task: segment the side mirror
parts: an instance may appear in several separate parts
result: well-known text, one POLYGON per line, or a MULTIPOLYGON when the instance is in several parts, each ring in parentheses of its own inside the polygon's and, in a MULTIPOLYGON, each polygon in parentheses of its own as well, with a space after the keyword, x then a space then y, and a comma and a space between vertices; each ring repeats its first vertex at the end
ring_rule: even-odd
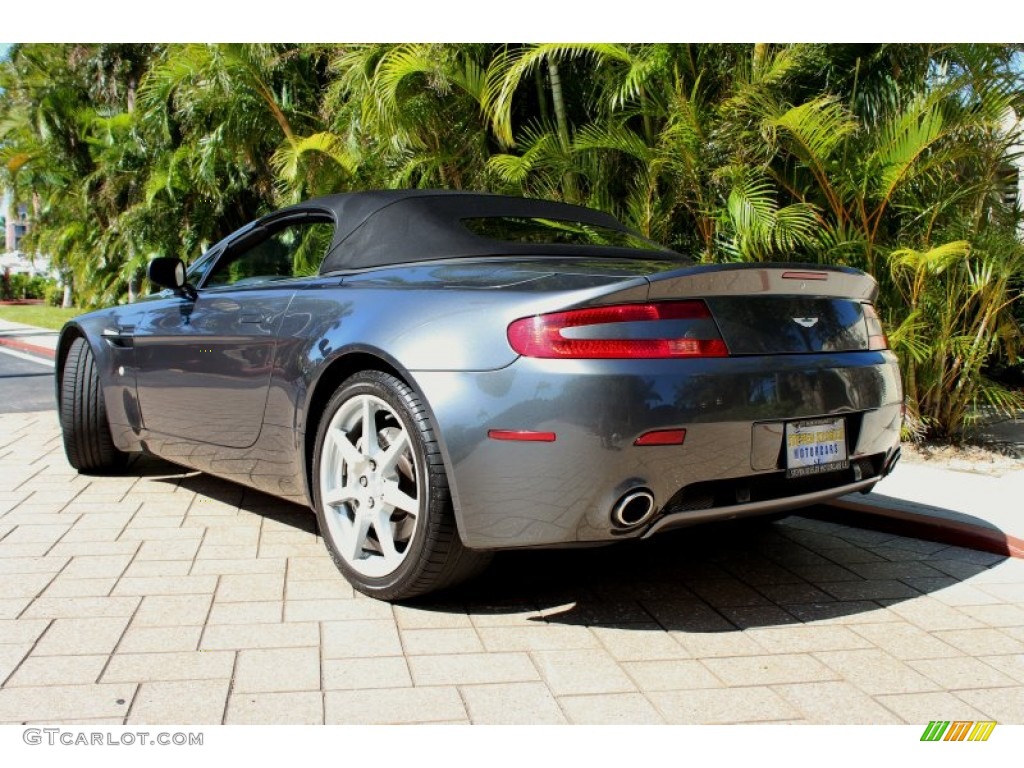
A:
POLYGON ((150 262, 148 268, 148 276, 150 281, 156 285, 173 290, 177 293, 185 295, 191 299, 195 299, 195 291, 186 281, 185 267, 182 261, 175 257, 157 257, 150 262))

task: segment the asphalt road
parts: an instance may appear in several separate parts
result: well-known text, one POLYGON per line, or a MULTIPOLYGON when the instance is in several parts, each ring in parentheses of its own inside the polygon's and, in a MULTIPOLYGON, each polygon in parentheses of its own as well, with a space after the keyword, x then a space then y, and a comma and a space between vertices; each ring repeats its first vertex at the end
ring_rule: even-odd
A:
POLYGON ((53 365, 47 361, 31 359, 26 355, 16 356, 0 348, 0 413, 12 413, 51 410, 55 408, 53 365))

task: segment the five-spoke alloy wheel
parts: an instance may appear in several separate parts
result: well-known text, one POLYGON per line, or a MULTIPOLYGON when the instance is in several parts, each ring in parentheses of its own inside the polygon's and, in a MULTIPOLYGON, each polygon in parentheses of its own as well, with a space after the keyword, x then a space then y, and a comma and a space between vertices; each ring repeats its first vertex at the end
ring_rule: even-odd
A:
POLYGON ((336 564, 349 581, 362 592, 383 599, 400 599, 449 586, 476 573, 486 562, 486 556, 464 549, 456 529, 443 461, 425 408, 413 390, 395 376, 377 371, 366 371, 349 378, 329 401, 322 416, 316 442, 313 471, 314 501, 321 533, 336 564))

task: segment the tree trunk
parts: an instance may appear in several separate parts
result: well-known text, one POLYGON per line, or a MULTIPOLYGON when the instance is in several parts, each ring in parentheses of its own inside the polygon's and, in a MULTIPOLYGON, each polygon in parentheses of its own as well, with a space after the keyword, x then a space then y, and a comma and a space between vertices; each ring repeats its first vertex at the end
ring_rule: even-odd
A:
POLYGON ((547 123, 550 118, 550 114, 547 96, 543 80, 543 72, 539 66, 534 71, 534 79, 541 119, 543 123, 547 123))
POLYGON ((556 123, 560 141, 562 142, 564 148, 568 147, 569 140, 567 119, 558 65, 552 58, 548 63, 553 102, 556 118, 556 123))
POLYGON ((766 62, 768 50, 768 44, 764 43, 755 43, 753 50, 753 59, 752 63, 755 76, 755 80, 759 78, 760 73, 766 62))
MULTIPOLYGON (((555 60, 549 58, 548 67, 559 142, 565 157, 570 159, 571 151, 569 129, 558 64, 555 60)), ((574 173, 570 170, 566 170, 563 175, 563 193, 566 200, 573 203, 579 203, 579 197, 574 173)))

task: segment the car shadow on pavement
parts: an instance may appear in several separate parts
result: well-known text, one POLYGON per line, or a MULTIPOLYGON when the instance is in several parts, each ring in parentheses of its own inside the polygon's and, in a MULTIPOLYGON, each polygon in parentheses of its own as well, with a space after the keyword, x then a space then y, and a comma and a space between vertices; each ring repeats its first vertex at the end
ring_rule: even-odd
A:
POLYGON ((185 491, 196 493, 196 514, 202 514, 202 505, 207 502, 214 502, 223 506, 237 506, 239 512, 257 514, 303 532, 317 535, 316 516, 307 508, 208 474, 183 467, 153 456, 143 455, 134 462, 130 471, 134 474, 150 477, 155 482, 177 486, 185 491))
MULTIPOLYGON (((781 520, 756 519, 704 525, 668 532, 647 541, 622 542, 612 546, 498 552, 487 570, 467 583, 447 591, 404 602, 418 610, 469 615, 481 623, 554 624, 696 634, 737 632, 748 629, 824 622, 840 624, 886 620, 884 608, 936 592, 951 593, 966 581, 1006 559, 1000 555, 855 526, 856 516, 843 517, 844 525, 828 519, 828 507, 808 511, 820 517, 789 516, 781 520)), ((306 507, 147 456, 134 463, 131 471, 197 494, 193 507, 201 515, 204 502, 237 507, 240 514, 255 514, 309 535, 320 546, 315 517, 306 507)))
POLYGON ((794 516, 775 522, 748 521, 709 525, 668 533, 650 541, 625 543, 600 549, 505 552, 498 555, 489 570, 474 581, 416 606, 422 609, 495 616, 536 612, 529 619, 539 623, 613 627, 626 630, 668 630, 686 633, 716 633, 826 621, 833 623, 869 622, 886 607, 956 586, 1006 559, 998 555, 829 522, 794 516))

